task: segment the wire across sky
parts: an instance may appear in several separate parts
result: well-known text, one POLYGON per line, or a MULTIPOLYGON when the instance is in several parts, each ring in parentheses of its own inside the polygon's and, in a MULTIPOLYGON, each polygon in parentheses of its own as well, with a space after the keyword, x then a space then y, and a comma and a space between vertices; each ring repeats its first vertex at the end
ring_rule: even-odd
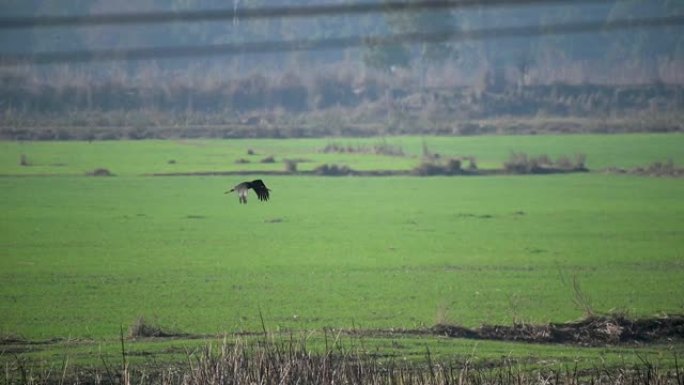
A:
MULTIPOLYGON (((674 16, 650 17, 609 21, 586 21, 534 26, 523 26, 432 32, 419 32, 372 36, 356 36, 320 39, 279 40, 188 46, 142 47, 90 50, 46 52, 19 54, 0 54, 0 65, 45 64, 181 58, 204 56, 232 56, 236 55, 353 48, 365 46, 384 46, 405 43, 436 43, 497 38, 511 38, 532 37, 593 32, 602 32, 642 28, 653 28, 684 25, 684 14, 674 16)), ((528 5, 533 4, 542 5, 575 4, 579 1, 557 0, 493 0, 485 1, 466 0, 460 1, 368 3, 352 5, 325 5, 298 7, 276 7, 238 10, 174 12, 160 12, 137 14, 120 14, 77 16, 44 16, 32 18, 0 18, 0 29, 13 28, 30 28, 107 25, 116 24, 213 21, 237 17, 243 19, 281 17, 306 17, 375 12, 412 12, 420 10, 435 10, 458 7, 528 5)), ((583 0, 582 2, 600 3, 606 0, 583 0)))
POLYGON ((184 11, 156 11, 148 12, 58 16, 10 17, 0 17, 0 29, 39 28, 74 26, 90 26, 167 23, 172 22, 192 22, 217 21, 238 19, 242 20, 276 18, 309 17, 334 16, 375 13, 386 13, 428 11, 435 11, 449 9, 479 7, 494 7, 540 5, 559 5, 597 3, 609 4, 612 0, 464 0, 454 1, 434 0, 414 2, 398 1, 349 4, 335 4, 296 6, 277 6, 253 8, 240 7, 229 9, 192 10, 184 11))

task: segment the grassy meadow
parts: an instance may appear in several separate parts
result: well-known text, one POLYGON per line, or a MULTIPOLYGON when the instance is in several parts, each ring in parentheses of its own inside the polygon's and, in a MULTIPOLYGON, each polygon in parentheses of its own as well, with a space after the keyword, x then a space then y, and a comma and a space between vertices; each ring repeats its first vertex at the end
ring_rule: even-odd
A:
POLYGON ((630 168, 670 159, 677 165, 684 165, 684 137, 680 134, 625 134, 621 135, 552 135, 522 136, 415 137, 300 139, 285 139, 177 140, 106 141, 98 142, 0 142, 0 175, 81 175, 96 168, 106 168, 116 175, 127 176, 161 173, 244 171, 284 170, 283 159, 299 160, 298 170, 310 170, 324 163, 346 165, 356 170, 394 170, 411 169, 419 163, 424 145, 433 153, 448 157, 475 157, 480 168, 500 168, 513 152, 525 152, 532 156, 545 154, 554 159, 561 156, 571 157, 579 153, 586 155, 588 167, 593 170, 615 167, 630 168), (323 151, 328 144, 370 150, 376 146, 385 146, 403 151, 404 156, 380 156, 360 151, 353 153, 327 153, 323 151), (262 159, 274 157, 275 163, 262 163, 262 159), (28 166, 21 164, 22 154, 28 166), (246 154, 251 149, 255 155, 246 154))
MULTIPOLYGON (((224 190, 251 176, 146 176, 152 173, 250 170, 283 170, 282 158, 304 158, 300 170, 326 163, 346 164, 355 169, 411 169, 419 160, 424 141, 432 152, 453 156, 476 156, 480 167, 499 167, 512 150, 555 156, 585 153, 589 169, 635 166, 672 158, 678 166, 684 162, 684 135, 637 135, 432 138, 404 137, 384 139, 404 150, 404 157, 354 153, 323 153, 319 150, 332 142, 358 146, 373 145, 382 139, 238 140, 75 142, 0 142, 0 321, 0 336, 39 340, 116 341, 121 331, 141 316, 175 333, 210 335, 259 332, 264 325, 271 331, 303 332, 330 329, 374 329, 419 328, 443 322, 464 325, 561 322, 583 317, 588 308, 596 312, 624 312, 634 317, 684 312, 684 182, 680 179, 615 175, 598 172, 558 175, 463 177, 358 177, 264 176, 273 198, 264 204, 252 194, 246 206, 224 190), (112 171, 116 177, 86 177, 85 173, 101 166, 112 171), (588 298, 578 305, 573 279, 588 298), (277 163, 260 163, 258 159, 273 155, 277 163), (238 158, 252 159, 248 164, 235 164, 238 158)), ((490 349, 494 355, 518 354, 563 355, 562 348, 482 342, 479 349, 490 349)), ((444 354, 472 351, 474 342, 452 343, 436 337, 430 345, 444 354)), ((393 343, 377 341, 378 349, 392 350, 393 343)))

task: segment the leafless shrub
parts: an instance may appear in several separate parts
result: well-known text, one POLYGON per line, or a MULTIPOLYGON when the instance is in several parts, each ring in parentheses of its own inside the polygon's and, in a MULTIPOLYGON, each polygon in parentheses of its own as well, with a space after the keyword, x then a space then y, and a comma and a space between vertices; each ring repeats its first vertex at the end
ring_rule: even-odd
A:
POLYGON ((522 174, 531 173, 532 164, 529 159, 527 154, 522 152, 511 152, 508 160, 504 164, 504 169, 508 172, 522 174))
POLYGON ((374 154, 390 156, 404 156, 405 154, 402 147, 390 144, 383 140, 380 142, 373 145, 373 152, 374 154))
POLYGON ((158 337, 167 337, 177 335, 183 335, 180 333, 174 333, 168 332, 164 330, 157 324, 145 319, 143 316, 139 316, 128 328, 128 337, 133 339, 137 338, 158 337))
POLYGON ((561 156, 556 160, 556 164, 561 168, 567 169, 571 169, 573 166, 573 164, 569 157, 565 156, 561 156))
POLYGON ((268 156, 260 160, 260 163, 275 163, 275 158, 272 156, 268 156))
POLYGON ((592 305, 592 301, 590 296, 581 289, 580 283, 576 275, 574 275, 572 280, 573 298, 573 302, 577 307, 583 311, 586 318, 594 317, 595 313, 592 305))
POLYGON ((350 146, 345 146, 335 142, 331 143, 328 143, 321 151, 321 152, 326 153, 339 153, 356 152, 354 147, 350 146))
POLYGON ((646 166, 640 166, 630 169, 616 168, 614 167, 606 169, 606 172, 622 174, 633 174, 643 176, 670 177, 684 177, 684 168, 677 167, 671 159, 666 160, 668 161, 656 161, 646 166))
POLYGON ((26 155, 26 154, 21 153, 19 162, 20 166, 31 166, 31 163, 26 155))
POLYGON ((289 173, 296 173, 297 171, 298 164, 297 160, 289 159, 285 159, 284 161, 285 167, 285 171, 289 173))
POLYGON ((578 153, 574 155, 574 159, 570 159, 570 157, 566 156, 561 156, 552 164, 556 167, 563 170, 586 170, 586 164, 585 166, 586 159, 586 155, 582 153, 578 153))
POLYGON ((250 160, 244 158, 240 158, 234 161, 236 162, 234 163, 239 164, 246 164, 250 163, 250 160))
POLYGON ((449 158, 445 167, 445 171, 449 174, 455 174, 460 172, 461 170, 461 160, 459 159, 451 158, 450 160, 449 158))
POLYGON ((349 175, 353 173, 352 169, 345 165, 340 166, 335 164, 328 165, 330 164, 324 164, 319 166, 314 169, 314 173, 321 175, 328 176, 338 176, 349 175))
POLYGON ((450 316, 449 318, 450 309, 448 304, 444 302, 443 302, 439 304, 438 305, 436 310, 435 319, 435 324, 437 325, 446 324, 450 323, 450 316))
POLYGON ((586 155, 580 153, 575 155, 574 161, 567 156, 561 156, 554 162, 546 153, 535 157, 523 152, 513 152, 509 155, 509 159, 504 164, 504 170, 510 173, 521 174, 532 174, 577 171, 587 171, 585 164, 586 160, 586 155))
POLYGON ((404 156, 405 154, 402 147, 390 144, 383 140, 371 146, 367 145, 345 145, 335 142, 329 143, 320 151, 324 153, 353 153, 372 154, 390 156, 404 156))
POLYGON ((469 161, 467 169, 471 171, 474 171, 478 169, 477 165, 477 161, 475 157, 471 156, 466 158, 469 161))
POLYGON ((423 161, 411 171, 414 175, 424 176, 439 175, 443 175, 444 171, 442 166, 433 162, 423 161))
POLYGON ((586 170, 586 154, 582 153, 576 153, 575 156, 574 169, 581 170, 586 170))
POLYGON ((425 159, 417 166, 412 170, 412 174, 421 176, 444 175, 456 175, 464 173, 461 166, 461 160, 456 158, 449 158, 444 162, 438 158, 436 159, 425 159))
POLYGON ((676 168, 671 158, 666 161, 658 161, 654 162, 647 167, 646 171, 649 175, 662 176, 671 176, 675 175, 680 174, 683 170, 676 168))

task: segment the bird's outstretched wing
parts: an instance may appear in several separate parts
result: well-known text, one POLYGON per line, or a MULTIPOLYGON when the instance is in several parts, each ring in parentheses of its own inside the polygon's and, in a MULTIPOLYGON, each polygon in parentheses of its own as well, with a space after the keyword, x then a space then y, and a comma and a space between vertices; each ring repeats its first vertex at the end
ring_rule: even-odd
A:
POLYGON ((249 182, 250 187, 254 190, 257 195, 259 200, 264 201, 270 200, 269 199, 269 191, 270 191, 263 182, 263 181, 259 179, 251 182, 249 182))

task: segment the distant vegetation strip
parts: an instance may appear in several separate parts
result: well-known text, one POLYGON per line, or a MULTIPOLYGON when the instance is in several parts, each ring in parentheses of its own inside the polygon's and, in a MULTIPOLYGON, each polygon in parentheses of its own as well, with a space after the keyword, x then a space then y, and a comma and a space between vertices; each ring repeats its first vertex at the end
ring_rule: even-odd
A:
MULTIPOLYGON (((372 177, 399 176, 435 176, 439 175, 446 176, 487 176, 498 175, 527 174, 525 173, 512 173, 502 169, 478 170, 464 170, 450 171, 447 169, 424 170, 420 168, 412 170, 353 170, 345 166, 329 165, 327 164, 313 170, 292 172, 273 170, 261 170, 219 171, 177 172, 144 174, 147 176, 219 176, 242 175, 271 175, 286 176, 290 175, 307 176, 349 176, 372 177)), ((573 173, 574 172, 588 172, 588 169, 570 169, 548 168, 529 173, 546 174, 573 173)))
POLYGON ((97 140, 199 138, 310 138, 331 136, 426 135, 471 135, 494 134, 663 132, 681 132, 684 87, 677 85, 654 84, 627 86, 574 84, 520 85, 500 74, 483 74, 478 81, 479 85, 420 89, 412 84, 396 84, 396 80, 378 75, 356 80, 350 73, 310 75, 290 73, 277 77, 257 74, 229 80, 220 79, 189 85, 177 80, 162 85, 152 82, 132 82, 128 80, 80 82, 65 78, 59 83, 40 81, 17 74, 2 75, 3 87, 0 91, 0 99, 11 101, 0 118, 0 139, 23 140, 97 140))

